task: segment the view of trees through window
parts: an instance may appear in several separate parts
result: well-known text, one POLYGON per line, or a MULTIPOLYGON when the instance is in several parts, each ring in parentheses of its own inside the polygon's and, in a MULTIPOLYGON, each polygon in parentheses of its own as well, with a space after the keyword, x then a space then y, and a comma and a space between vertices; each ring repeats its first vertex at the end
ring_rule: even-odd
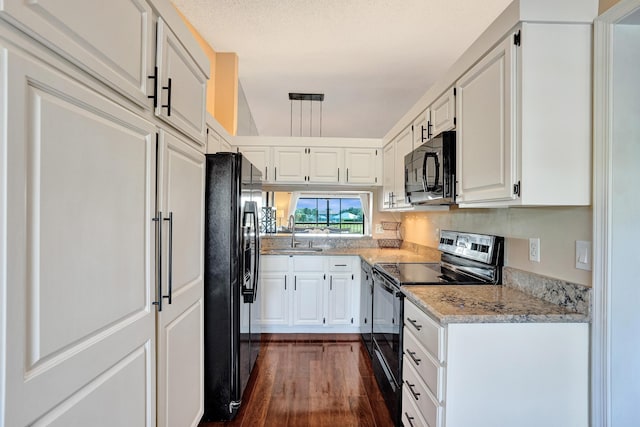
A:
POLYGON ((307 229, 313 229, 328 230, 329 232, 342 233, 364 234, 364 215, 360 198, 299 198, 297 202, 295 213, 296 224, 300 227, 307 229))

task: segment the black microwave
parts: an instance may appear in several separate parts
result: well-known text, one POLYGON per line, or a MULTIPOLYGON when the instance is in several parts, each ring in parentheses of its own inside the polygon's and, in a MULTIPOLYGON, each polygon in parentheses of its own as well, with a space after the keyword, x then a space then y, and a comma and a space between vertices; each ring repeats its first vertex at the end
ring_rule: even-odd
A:
POLYGON ((405 191, 408 202, 414 205, 432 204, 437 205, 450 205, 455 203, 455 154, 456 148, 455 131, 446 131, 425 142, 405 156, 405 166, 404 171, 405 191))

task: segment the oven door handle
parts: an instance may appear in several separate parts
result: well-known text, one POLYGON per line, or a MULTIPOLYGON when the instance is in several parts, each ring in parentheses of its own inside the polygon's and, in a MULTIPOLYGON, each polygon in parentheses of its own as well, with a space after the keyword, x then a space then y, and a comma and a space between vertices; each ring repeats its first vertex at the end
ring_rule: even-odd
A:
POLYGON ((383 290, 391 294, 395 297, 403 296, 402 292, 396 287, 390 284, 388 280, 382 276, 379 272, 375 271, 373 272, 374 278, 374 284, 379 284, 383 290))

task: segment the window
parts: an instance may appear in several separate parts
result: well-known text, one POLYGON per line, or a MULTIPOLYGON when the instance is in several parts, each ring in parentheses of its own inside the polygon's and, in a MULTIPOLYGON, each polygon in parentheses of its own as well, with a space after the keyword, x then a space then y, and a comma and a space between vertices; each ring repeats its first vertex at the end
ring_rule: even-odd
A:
POLYGON ((336 198, 328 198, 300 197, 297 201, 295 211, 295 217, 297 228, 303 228, 307 230, 319 230, 332 233, 364 234, 365 230, 365 218, 361 198, 357 197, 349 198, 344 197, 336 198))

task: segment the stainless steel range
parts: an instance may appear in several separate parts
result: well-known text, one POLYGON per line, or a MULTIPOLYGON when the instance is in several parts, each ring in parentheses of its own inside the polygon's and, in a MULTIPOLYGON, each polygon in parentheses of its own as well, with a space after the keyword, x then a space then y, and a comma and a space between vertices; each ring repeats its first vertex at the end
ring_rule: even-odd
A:
POLYGON ((373 366, 377 381, 396 425, 400 425, 401 403, 403 303, 404 296, 399 287, 406 285, 484 285, 501 283, 504 252, 504 237, 443 230, 440 234, 438 249, 442 252, 440 263, 383 263, 375 265, 373 271, 374 286, 373 303, 373 366))

